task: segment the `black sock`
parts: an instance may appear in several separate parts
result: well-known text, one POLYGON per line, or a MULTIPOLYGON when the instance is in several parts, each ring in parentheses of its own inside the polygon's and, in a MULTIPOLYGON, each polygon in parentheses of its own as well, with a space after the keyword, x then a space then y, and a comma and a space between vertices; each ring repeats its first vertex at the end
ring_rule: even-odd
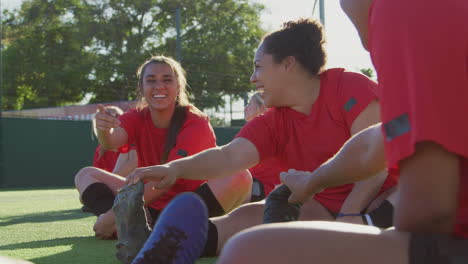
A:
POLYGON ((267 198, 265 202, 263 221, 264 224, 271 223, 286 222, 293 221, 297 221, 299 217, 302 204, 290 204, 288 201, 289 196, 291 195, 291 191, 289 189, 286 185, 281 185, 270 193, 267 198))
POLYGON ((207 241, 201 257, 215 257, 217 253, 218 235, 218 233, 216 225, 210 220, 208 220, 208 228, 207 241))
POLYGON ((198 194, 204 202, 206 205, 208 209, 209 217, 214 217, 223 215, 225 212, 208 185, 208 184, 204 183, 193 192, 197 194, 198 194))
POLYGON ((84 190, 81 196, 81 201, 82 199, 84 205, 88 207, 92 213, 98 216, 106 212, 112 208, 115 197, 112 191, 108 186, 103 183, 98 182, 90 185, 84 190))
POLYGON ((393 226, 393 210, 394 210, 392 205, 389 201, 385 200, 384 200, 380 206, 369 213, 367 214, 372 222, 373 223, 369 223, 368 219, 366 219, 366 215, 363 216, 364 221, 369 225, 371 225, 382 228, 388 228, 392 226, 393 226))
POLYGON ((446 235, 429 233, 412 233, 409 242, 409 250, 408 254, 409 258, 409 264, 463 264, 468 263, 468 253, 466 249, 468 248, 468 239, 461 239, 446 235))

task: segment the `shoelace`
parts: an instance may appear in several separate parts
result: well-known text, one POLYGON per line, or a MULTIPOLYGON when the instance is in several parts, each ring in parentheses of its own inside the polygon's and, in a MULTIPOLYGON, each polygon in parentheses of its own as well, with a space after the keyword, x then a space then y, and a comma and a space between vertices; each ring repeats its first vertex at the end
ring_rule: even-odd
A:
POLYGON ((182 240, 186 240, 188 237, 185 232, 174 226, 166 226, 167 232, 161 236, 160 240, 153 245, 152 249, 145 252, 142 263, 147 264, 168 264, 172 263, 177 256, 177 252, 182 248, 181 246, 182 240))

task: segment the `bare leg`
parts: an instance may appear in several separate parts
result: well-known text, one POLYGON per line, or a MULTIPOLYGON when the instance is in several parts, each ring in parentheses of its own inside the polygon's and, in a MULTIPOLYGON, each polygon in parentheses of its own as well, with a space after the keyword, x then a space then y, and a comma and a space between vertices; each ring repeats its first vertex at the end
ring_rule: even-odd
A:
POLYGON ((400 230, 412 232, 433 232, 450 234, 452 231, 458 203, 459 181, 459 158, 452 153, 448 152, 439 145, 431 142, 424 142, 416 144, 416 153, 400 163, 400 170, 399 193, 397 203, 395 209, 395 227, 400 230))
POLYGON ((339 263, 356 264, 368 263, 391 264, 408 264, 408 253, 409 235, 404 233, 393 230, 382 231, 378 228, 366 226, 332 222, 290 222, 286 223, 268 224, 248 229, 238 234, 228 241, 217 263, 221 264, 240 263, 246 264, 251 263, 293 263, 297 264, 308 263, 333 264, 339 263))
MULTIPOLYGON (((225 216, 213 218, 210 218, 216 226, 218 231, 218 255, 227 240, 237 233, 247 228, 263 224, 264 200, 259 202, 246 204, 241 206, 225 216)), ((334 220, 331 214, 318 202, 314 199, 309 199, 302 207, 300 220, 315 220, 332 221, 334 220)))
POLYGON ((85 167, 78 172, 75 177, 75 185, 81 197, 84 190, 90 185, 94 183, 100 182, 105 184, 113 191, 115 196, 117 194, 117 190, 121 188, 125 185, 125 178, 98 168, 92 167, 85 167))
POLYGON ((31 264, 33 263, 28 261, 12 258, 4 256, 0 256, 0 263, 7 264, 31 264))
POLYGON ((228 177, 211 180, 207 182, 208 186, 215 196, 217 200, 223 208, 225 212, 229 212, 241 205, 246 200, 250 193, 252 184, 252 177, 249 172, 250 171, 246 170, 228 177))

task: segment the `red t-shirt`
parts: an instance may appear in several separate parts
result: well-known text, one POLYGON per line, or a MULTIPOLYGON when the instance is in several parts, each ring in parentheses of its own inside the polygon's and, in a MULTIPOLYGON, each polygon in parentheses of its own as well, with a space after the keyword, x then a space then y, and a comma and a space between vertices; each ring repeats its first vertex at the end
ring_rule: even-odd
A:
MULTIPOLYGON (((142 167, 155 165, 159 165, 163 151, 167 133, 167 129, 163 129, 155 127, 152 121, 149 109, 145 108, 142 110, 131 110, 121 116, 120 115, 121 127, 125 129, 128 135, 128 142, 135 144, 138 157, 138 167, 142 167)), ((175 147, 170 151, 167 162, 195 154, 209 148, 216 147, 216 140, 214 132, 207 117, 198 115, 188 110, 186 119, 178 134, 175 147)), ((171 189, 164 194, 151 204, 151 207, 157 210, 162 210, 171 199, 181 192, 195 191, 204 181, 178 179, 171 189)))
MULTIPOLYGON (((304 171, 313 171, 323 163, 333 156, 351 136, 350 130, 353 122, 356 118, 373 100, 377 99, 376 92, 377 84, 361 74, 343 71, 345 69, 330 69, 320 75, 320 93, 311 110, 311 114, 307 116, 290 108, 272 108, 264 114, 248 122, 236 136, 244 138, 252 142, 258 150, 261 162, 275 156, 282 168, 294 169, 304 171)), ((344 201, 352 189, 353 185, 344 185, 334 188, 329 188, 315 195, 315 199, 331 211, 339 212, 344 201)), ((387 189, 397 183, 389 177, 382 188, 387 189)))
POLYGON ((397 168, 400 161, 413 156, 416 142, 429 141, 436 142, 447 150, 460 156, 460 176, 458 212, 454 232, 456 236, 468 238, 468 120, 466 104, 468 100, 468 33, 468 21, 467 17, 468 1, 448 0, 443 2, 435 0, 394 0, 390 1, 374 0, 369 11, 369 21, 368 45, 372 60, 378 74, 378 78, 382 93, 381 102, 382 129, 384 136, 385 150, 388 167, 397 168))
POLYGON ((275 187, 275 186, 281 183, 279 175, 282 171, 287 171, 287 167, 282 167, 280 163, 274 158, 270 158, 265 160, 253 167, 249 169, 252 176, 258 180, 263 184, 264 190, 266 197, 275 187))
POLYGON ((99 154, 101 150, 101 145, 98 145, 96 148, 93 160, 93 166, 107 171, 110 172, 114 171, 115 165, 120 154, 121 153, 128 153, 130 149, 134 149, 131 146, 130 148, 128 144, 125 144, 116 151, 106 150, 100 158, 99 154))

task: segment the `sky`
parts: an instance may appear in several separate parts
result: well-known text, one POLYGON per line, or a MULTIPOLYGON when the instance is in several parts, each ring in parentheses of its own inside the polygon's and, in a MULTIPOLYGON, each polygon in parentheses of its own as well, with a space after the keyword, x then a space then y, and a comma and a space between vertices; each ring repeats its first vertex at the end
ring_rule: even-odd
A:
MULTIPOLYGON (((327 68, 338 67, 342 67, 353 71, 357 71, 362 68, 373 68, 368 53, 362 48, 357 34, 353 26, 341 9, 339 4, 339 0, 324 0, 325 4, 325 28, 327 40, 328 61, 327 68)), ((283 22, 299 18, 313 16, 318 18, 318 14, 319 4, 316 5, 316 12, 312 14, 314 4, 314 0, 251 0, 265 5, 266 9, 261 15, 262 26, 269 31, 279 28, 283 22)), ((2 9, 18 8, 23 0, 0 0, 2 9)))
MULTIPOLYGON (((327 68, 340 67, 345 68, 351 71, 358 71, 362 68, 373 68, 369 55, 362 47, 357 33, 352 24, 340 8, 339 0, 324 0, 325 4, 325 30, 327 41, 326 47, 328 54, 328 59, 327 68)), ((319 6, 317 2, 315 13, 313 15, 314 0, 250 0, 263 4, 266 9, 261 15, 261 19, 262 25, 266 30, 271 31, 279 28, 281 24, 287 21, 307 17, 319 18, 319 6)), ((0 0, 2 10, 5 8, 9 9, 20 7, 22 0, 0 0)), ((233 109, 236 113, 234 118, 242 118, 243 102, 235 102, 233 109)))
MULTIPOLYGON (((325 4, 325 29, 327 41, 328 61, 327 68, 336 67, 342 67, 350 70, 357 71, 361 68, 372 68, 372 64, 368 53, 363 49, 356 31, 352 24, 343 12, 339 4, 339 0, 324 0, 325 4)), ((318 2, 314 14, 312 14, 315 0, 255 0, 256 2, 264 4, 266 8, 266 12, 261 15, 263 26, 267 29, 274 30, 280 27, 283 22, 304 17, 312 17, 319 18, 318 8, 318 2)))

